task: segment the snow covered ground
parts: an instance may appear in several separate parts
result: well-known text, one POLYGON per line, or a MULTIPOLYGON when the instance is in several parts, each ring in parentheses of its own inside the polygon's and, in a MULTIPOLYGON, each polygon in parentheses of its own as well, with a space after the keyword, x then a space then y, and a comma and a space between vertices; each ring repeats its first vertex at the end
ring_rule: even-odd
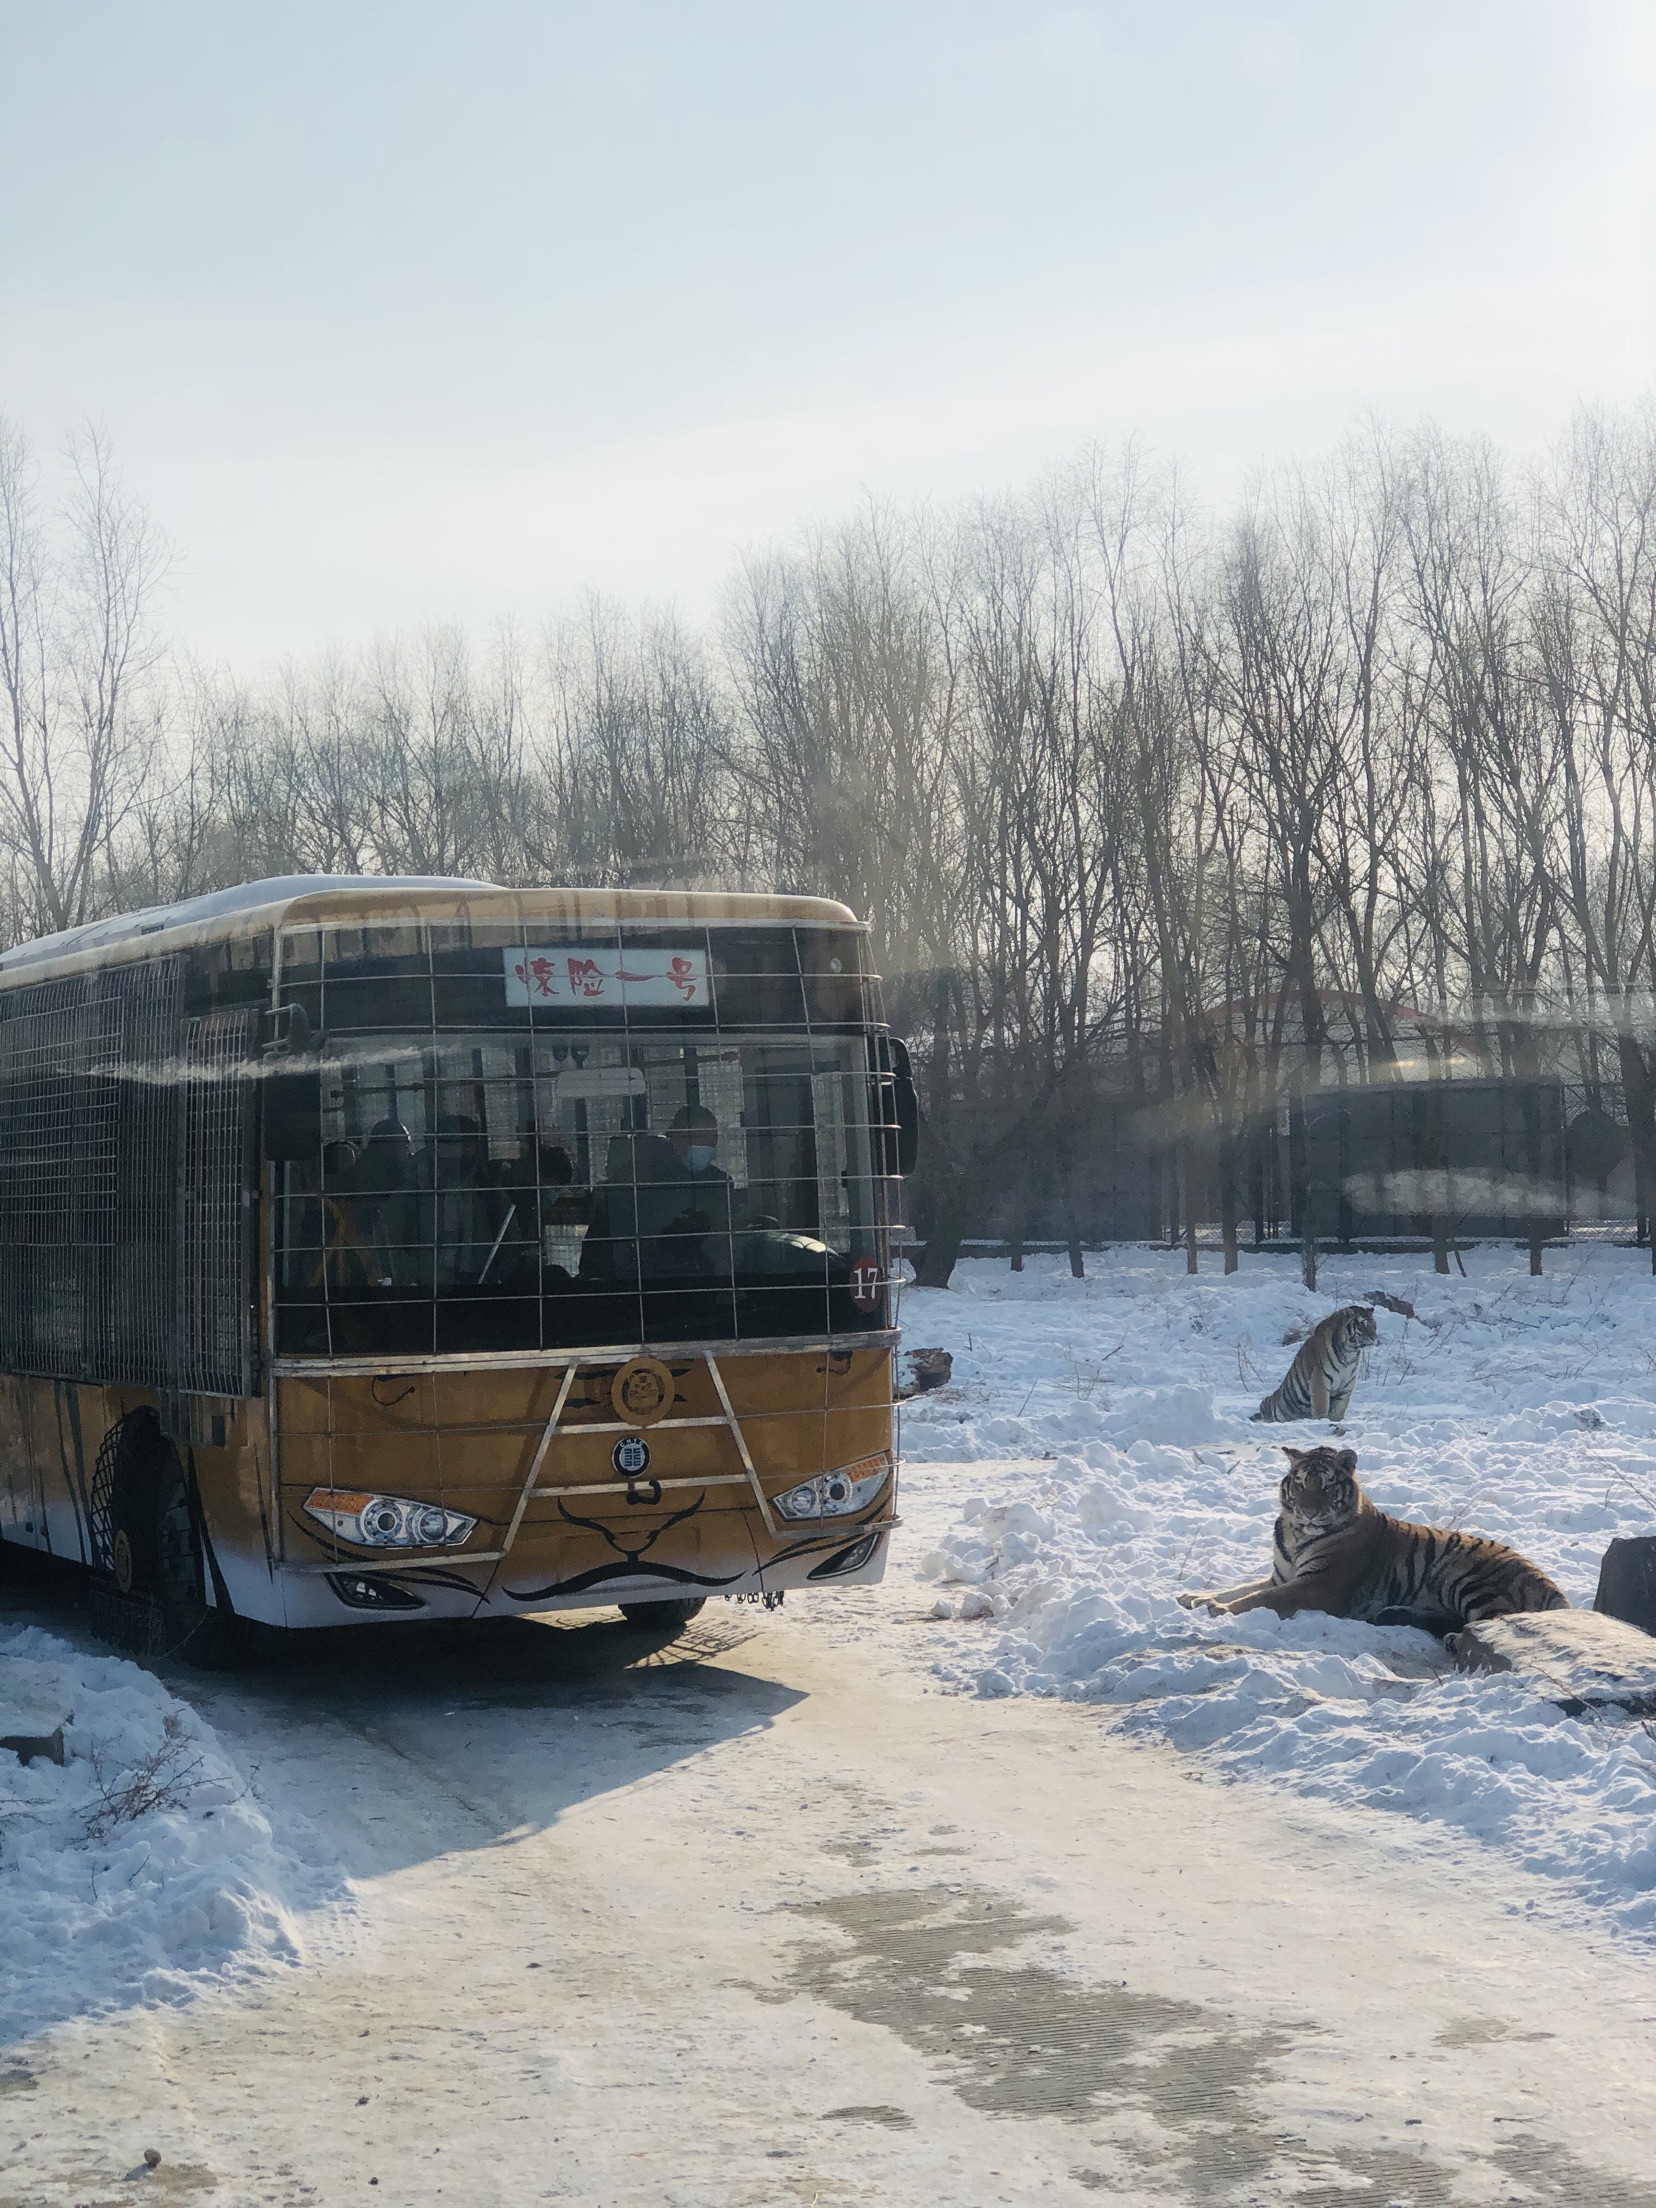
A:
MULTIPOLYGON (((966 1261, 947 1293, 906 1292, 906 1340, 952 1350, 954 1383, 904 1410, 903 1530, 886 1585, 798 1603, 801 1625, 880 1643, 881 1658, 980 1697, 1053 1696, 1099 1704, 1114 1734, 1167 1739, 1206 1769, 1284 1786, 1360 1812, 1406 1848, 1453 1830, 1551 1882, 1559 1913, 1588 1906, 1623 1931, 1656 1936, 1656 1728, 1617 1718, 1576 1722, 1512 1680, 1455 1675, 1429 1636, 1314 1617, 1218 1619, 1179 1608, 1178 1591, 1239 1581, 1266 1570, 1283 1439, 1314 1440, 1328 1429, 1253 1427, 1248 1416, 1294 1355, 1284 1338, 1377 1288, 1414 1302, 1415 1321, 1385 1313, 1345 1426, 1366 1487, 1385 1509, 1506 1539, 1554 1573, 1575 1603, 1590 1603, 1607 1540, 1656 1528, 1656 1286, 1643 1253, 1594 1245, 1548 1252, 1546 1278, 1530 1281, 1523 1252, 1489 1247, 1468 1254, 1468 1278, 1439 1279, 1418 1259, 1334 1258, 1311 1296, 1290 1259, 1252 1257, 1227 1281, 1211 1253, 1192 1282, 1178 1253, 1117 1249, 1072 1282, 1064 1260, 966 1261)), ((279 1759, 260 1776, 270 1712, 251 1700, 240 1747, 224 1747, 202 1716, 140 1667, 26 1625, 0 1626, 0 1731, 65 1729, 66 1766, 0 1755, 0 2038, 18 2040, 67 2018, 168 2001, 297 1959, 351 1899, 337 1844, 318 1841, 279 1759)))
POLYGON ((1063 1259, 1032 1257, 1023 1275, 989 1259, 962 1262, 949 1291, 905 1291, 905 1339, 954 1352, 951 1388, 906 1406, 898 1587, 917 1573, 931 1602, 933 1659, 944 1682, 988 1696, 1045 1695, 1094 1700, 1127 1735, 1159 1734, 1225 1772, 1460 1830, 1558 1881, 1561 1907, 1587 1902, 1619 1927, 1656 1935, 1656 1727, 1623 1718, 1574 1721, 1514 1681, 1455 1675, 1431 1636, 1317 1617, 1221 1619, 1180 1609, 1177 1591, 1236 1583, 1268 1572, 1282 1444, 1328 1438, 1328 1426, 1256 1427, 1248 1418, 1294 1356, 1293 1339, 1331 1310, 1381 1288, 1414 1304, 1414 1321, 1384 1311, 1344 1427, 1367 1491, 1392 1514, 1501 1538, 1543 1565, 1577 1604, 1592 1604, 1601 1554, 1612 1536, 1656 1531, 1656 1285, 1646 1253, 1592 1244, 1547 1252, 1545 1278, 1529 1279, 1526 1253, 1492 1245, 1466 1254, 1467 1278, 1434 1276, 1429 1259, 1353 1256, 1325 1260, 1317 1294, 1303 1289, 1294 1259, 1249 1255, 1229 1280, 1212 1252, 1192 1281, 1180 1253, 1118 1248, 1074 1282, 1063 1259))
POLYGON ((949 1294, 907 1298, 907 1339, 956 1353, 955 1385, 907 1409, 904 1523, 887 1583, 797 1598, 779 1615, 715 1603, 668 1648, 604 1615, 375 1632, 253 1672, 169 1683, 85 1646, 83 1617, 48 1592, 35 1607, 59 1632, 0 1622, 0 1703, 44 1733, 71 1710, 65 1767, 0 1760, 0 2198, 46 2208, 96 2201, 390 2199, 418 2208, 583 2200, 624 2208, 1007 2202, 1022 2208, 1279 2198, 1647 2203, 1656 2026, 1649 1985, 1656 1753, 1638 1725, 1571 1722, 1506 1680, 1446 1678, 1435 1641, 1329 1621, 1218 1621, 1181 1611, 1174 1594, 1264 1565, 1282 1434, 1246 1422, 1291 1355, 1281 1335, 1373 1286, 1415 1298, 1422 1324, 1388 1318, 1348 1424, 1379 1499, 1515 1539, 1586 1601, 1609 1534, 1656 1521, 1629 1482, 1656 1494, 1656 1287, 1635 1252, 1554 1253, 1539 1285, 1510 1252, 1478 1252, 1466 1282, 1393 1261, 1340 1262, 1314 1299, 1280 1259, 1186 1282, 1178 1257, 1122 1250, 1073 1284, 1062 1265, 967 1265, 949 1294), (109 1813, 147 1775, 167 1798, 133 1818, 109 1813))
POLYGON ((65 1764, 0 1751, 0 2040, 21 2039, 53 2022, 137 2003, 176 2001, 242 1972, 300 1959, 297 1913, 323 1898, 332 1883, 303 1821, 285 1817, 279 1842, 244 1773, 226 1756, 210 1727, 148 1672, 116 1655, 89 1655, 38 1627, 0 1625, 0 1732, 44 1736, 63 1726, 65 1764))

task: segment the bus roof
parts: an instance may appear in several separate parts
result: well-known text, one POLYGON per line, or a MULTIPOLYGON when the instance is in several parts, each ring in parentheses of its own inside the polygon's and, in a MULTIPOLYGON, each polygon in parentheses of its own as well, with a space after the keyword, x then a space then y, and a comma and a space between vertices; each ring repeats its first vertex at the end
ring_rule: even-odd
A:
POLYGON ((111 917, 18 945, 0 956, 0 983, 25 976, 34 981, 180 948, 258 934, 282 925, 371 925, 376 921, 484 918, 530 925, 537 921, 600 925, 630 922, 672 924, 772 924, 827 927, 861 927, 850 908, 830 899, 720 891, 538 887, 514 889, 461 877, 290 875, 244 884, 168 905, 111 917))

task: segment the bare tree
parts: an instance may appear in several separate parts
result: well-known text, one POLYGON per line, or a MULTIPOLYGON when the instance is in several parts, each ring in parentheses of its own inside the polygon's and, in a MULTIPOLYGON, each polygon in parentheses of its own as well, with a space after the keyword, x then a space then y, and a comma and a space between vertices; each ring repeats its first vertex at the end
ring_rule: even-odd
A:
MULTIPOLYGON (((1151 1213, 1197 1263, 1198 1229, 1216 1211, 1229 1271, 1251 1207, 1257 1244, 1279 1220, 1282 1158, 1309 1278, 1334 1220, 1313 1204, 1308 1096, 1417 1069, 1445 1079, 1463 1054, 1524 1088, 1565 1071, 1629 1119, 1644 1218, 1656 1188, 1656 416, 1585 416, 1538 485, 1521 481, 1480 443, 1367 430, 1327 461, 1262 478, 1232 515, 1206 517, 1142 454, 1094 455, 1019 496, 911 516, 883 508, 742 561, 715 631, 592 598, 528 637, 435 626, 287 665, 252 683, 164 654, 153 618, 166 549, 96 436, 75 446, 67 500, 49 505, 21 434, 0 434, 0 924, 13 936, 264 874, 313 871, 466 873, 504 882, 726 884, 842 896, 870 920, 893 1020, 912 1037, 921 1085, 925 1279, 946 1280, 965 1235, 1002 1225, 1018 1249, 1038 1208, 1082 1268, 1090 1189, 1117 1126, 1156 1156, 1151 1213)), ((1447 1269, 1452 1228, 1442 1083, 1434 1078, 1415 1126, 1438 1263, 1447 1269)), ((1338 1232, 1350 1231, 1342 1162, 1338 1232)))
POLYGON ((30 933, 76 925, 92 914, 111 844, 121 831, 154 748, 154 703, 144 692, 162 654, 151 616, 169 554, 145 509, 125 491, 102 432, 88 429, 68 443, 71 489, 55 512, 44 509, 30 448, 20 431, 0 421, 0 686, 5 714, 0 730, 0 836, 6 848, 15 927, 30 933))

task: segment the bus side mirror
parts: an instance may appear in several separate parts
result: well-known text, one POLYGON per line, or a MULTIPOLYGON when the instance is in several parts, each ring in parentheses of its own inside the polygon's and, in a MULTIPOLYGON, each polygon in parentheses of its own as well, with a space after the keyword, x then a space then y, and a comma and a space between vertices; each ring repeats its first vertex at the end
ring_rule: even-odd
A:
POLYGON ((266 1074, 262 1082, 265 1156, 273 1162, 316 1161, 320 1156, 322 1136, 322 1101, 320 1068, 312 1067, 266 1074))
POLYGON ((891 1036, 888 1040, 893 1077, 898 1128, 897 1141, 897 1172, 905 1177, 913 1173, 917 1157, 919 1129, 919 1107, 913 1079, 910 1056, 906 1043, 891 1036))
POLYGON ((292 1002, 264 1012, 260 1021, 260 1041, 262 1054, 267 1057, 301 1057, 310 1050, 312 1039, 309 1017, 302 1005, 292 1002))

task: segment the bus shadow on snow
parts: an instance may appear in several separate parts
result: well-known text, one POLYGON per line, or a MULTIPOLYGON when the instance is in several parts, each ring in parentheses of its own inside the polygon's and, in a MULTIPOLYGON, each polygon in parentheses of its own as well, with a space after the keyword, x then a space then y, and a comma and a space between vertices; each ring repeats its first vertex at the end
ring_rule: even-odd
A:
MULTIPOLYGON (((760 1634, 757 1624, 739 1612, 728 1616, 706 1615, 678 1631, 641 1628, 606 1614, 581 1613, 406 1625, 367 1633, 353 1626, 294 1634, 235 1671, 204 1677, 257 1700, 283 1701, 302 1691, 306 1706, 416 1714, 427 1706, 514 1709, 602 1707, 621 1718, 644 1711, 662 1690, 719 1705, 772 1684, 730 1668, 724 1660, 760 1634)), ((169 1683, 201 1681, 204 1674, 168 1668, 169 1683)))
MULTIPOLYGON (((718 1604, 676 1634, 639 1628, 604 1613, 313 1631, 273 1641, 243 1670, 207 1673, 167 1659, 145 1666, 212 1724, 225 1751, 245 1770, 279 1837, 284 1810, 304 1817, 348 1877, 379 1877, 443 1853, 510 1845, 554 1824, 570 1809, 643 1781, 745 1734, 763 1731, 805 1695, 730 1658, 764 1631, 754 1611, 718 1604)), ((39 1625, 92 1655, 113 1655, 88 1628, 82 1592, 66 1575, 31 1576, 30 1583, 0 1588, 0 1621, 39 1625)))
POLYGON ((258 1790, 269 1808, 285 1793, 316 1826, 353 1876, 379 1876, 443 1853, 516 1845, 582 1805, 630 1787, 744 1735, 762 1732, 804 1695, 730 1658, 760 1630, 749 1616, 713 1613, 674 1636, 642 1630, 610 1617, 544 1617, 306 1635, 260 1668, 212 1680, 168 1675, 168 1684, 197 1703, 237 1759, 259 1766, 258 1790))

